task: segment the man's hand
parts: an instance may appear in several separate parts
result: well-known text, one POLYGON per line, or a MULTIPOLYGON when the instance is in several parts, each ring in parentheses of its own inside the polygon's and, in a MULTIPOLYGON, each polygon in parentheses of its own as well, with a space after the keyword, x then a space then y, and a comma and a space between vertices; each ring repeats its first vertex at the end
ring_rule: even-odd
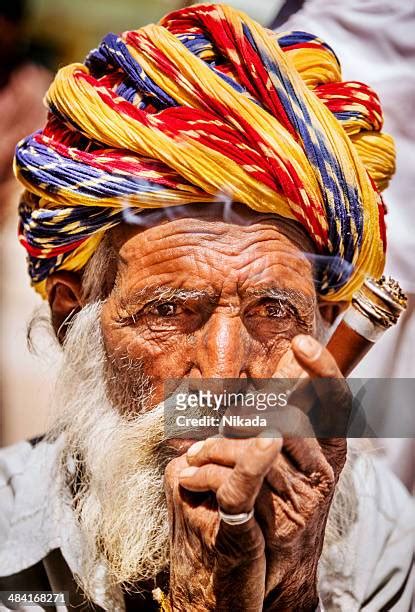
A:
MULTIPOLYGON (((264 610, 314 610, 317 603, 316 579, 317 565, 321 552, 328 513, 336 484, 346 457, 346 440, 342 438, 318 440, 314 438, 286 438, 283 443, 282 452, 277 452, 267 471, 263 487, 256 499, 255 514, 265 541, 266 553, 266 577, 264 610)), ((219 503, 222 504, 219 485, 223 475, 230 479, 240 461, 245 461, 249 472, 255 469, 255 459, 250 450, 253 440, 214 438, 193 445, 187 452, 188 464, 198 468, 197 472, 180 474, 180 484, 190 491, 213 491, 219 494, 219 503)), ((335 398, 346 398, 342 376, 333 358, 327 350, 311 337, 299 336, 293 341, 291 357, 284 360, 283 367, 275 376, 298 377, 306 372, 311 378, 337 378, 340 389, 335 398)), ((344 410, 343 406, 333 405, 330 410, 344 410)))
POLYGON ((171 540, 170 588, 169 597, 173 611, 223 611, 257 612, 262 610, 265 593, 266 571, 265 544, 262 532, 255 518, 241 525, 230 525, 219 521, 218 503, 225 513, 236 514, 250 511, 254 506, 265 477, 281 448, 281 439, 257 438, 245 441, 247 453, 238 457, 231 467, 224 465, 207 466, 199 470, 189 465, 185 456, 172 460, 168 465, 165 474, 165 487, 169 511, 171 540), (216 494, 191 494, 181 486, 197 477, 197 487, 187 487, 193 491, 212 492, 216 494))

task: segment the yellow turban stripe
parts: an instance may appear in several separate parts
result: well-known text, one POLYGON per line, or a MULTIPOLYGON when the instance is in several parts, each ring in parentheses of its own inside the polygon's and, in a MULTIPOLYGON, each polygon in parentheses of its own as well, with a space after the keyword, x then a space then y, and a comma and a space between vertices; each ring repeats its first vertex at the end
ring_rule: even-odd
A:
POLYGON ((376 93, 363 83, 342 82, 339 62, 328 44, 305 32, 272 33, 241 12, 224 5, 198 5, 170 13, 161 22, 119 35, 109 34, 84 62, 61 68, 47 93, 50 117, 45 128, 22 141, 16 149, 15 172, 27 190, 20 206, 19 238, 28 251, 29 271, 35 288, 44 294, 46 278, 56 270, 82 270, 106 231, 144 209, 216 201, 221 197, 300 222, 313 241, 318 255, 318 291, 325 300, 349 300, 367 275, 380 277, 384 266, 385 236, 383 204, 379 192, 386 187, 394 169, 394 146, 391 137, 382 133, 382 112, 376 93))

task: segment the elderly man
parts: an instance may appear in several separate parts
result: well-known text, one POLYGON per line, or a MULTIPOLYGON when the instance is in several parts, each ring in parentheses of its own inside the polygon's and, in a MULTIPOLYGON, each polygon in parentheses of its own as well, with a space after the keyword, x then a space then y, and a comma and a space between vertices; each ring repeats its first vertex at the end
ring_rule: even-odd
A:
MULTIPOLYGON (((401 485, 361 455, 347 457, 345 438, 294 437, 270 430, 248 437, 215 436, 198 442, 169 435, 163 408, 165 380, 253 380, 280 377, 343 378, 335 360, 320 341, 338 306, 347 304, 367 273, 380 276, 384 259, 383 207, 379 194, 393 170, 393 141, 381 133, 382 115, 375 93, 360 83, 341 83, 338 60, 325 43, 304 32, 275 37, 246 16, 223 5, 201 5, 170 14, 158 25, 107 37, 84 63, 61 69, 47 94, 50 116, 45 129, 18 144, 16 170, 27 190, 20 205, 20 238, 29 255, 29 270, 34 287, 49 300, 53 328, 62 348, 62 362, 54 398, 52 423, 48 437, 2 450, 0 585, 6 607, 24 609, 23 591, 68 592, 67 609, 208 611, 307 610, 407 610, 411 594, 412 507, 401 485)), ((333 395, 332 412, 343 410, 333 395)))

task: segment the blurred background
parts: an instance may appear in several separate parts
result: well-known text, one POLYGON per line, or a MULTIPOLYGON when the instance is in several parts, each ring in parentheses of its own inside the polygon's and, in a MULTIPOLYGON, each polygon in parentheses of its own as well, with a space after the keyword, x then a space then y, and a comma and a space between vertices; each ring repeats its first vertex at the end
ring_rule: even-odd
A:
MULTIPOLYGON (((134 29, 151 22, 156 22, 165 14, 171 11, 194 3, 177 0, 119 0, 115 2, 110 0, 44 0, 1 0, 1 7, 11 6, 12 10, 22 15, 21 30, 26 48, 32 59, 36 60, 53 70, 59 65, 81 60, 91 48, 95 47, 102 37, 109 31, 119 32, 128 29, 134 29)), ((271 0, 237 0, 227 3, 248 12, 252 17, 265 24, 272 21, 283 2, 271 0)))
MULTIPOLYGON (((146 23, 158 21, 165 13, 193 3, 177 0, 0 0, 0 263, 2 271, 0 285, 0 447, 44 432, 49 403, 48 399, 59 354, 52 338, 43 333, 38 334, 38 356, 32 355, 27 348, 27 325, 36 309, 42 309, 41 301, 30 287, 25 267, 25 255, 16 238, 17 210, 20 189, 12 174, 12 162, 15 145, 19 139, 43 125, 46 115, 42 100, 52 76, 61 65, 76 61, 82 61, 89 50, 95 47, 106 33, 138 28, 146 23)), ((393 0, 229 0, 229 4, 245 11, 264 25, 279 30, 298 29, 317 34, 333 46, 341 60, 344 80, 360 80, 372 85, 380 95, 385 114, 385 129, 395 137, 398 156, 397 175, 384 196, 389 209, 388 222, 389 247, 387 271, 398 278, 409 297, 408 311, 396 329, 388 333, 371 352, 355 375, 363 377, 413 377, 415 373, 415 240, 413 234, 415 215, 412 162, 415 157, 415 123, 412 119, 415 102, 415 41, 415 10, 411 3, 400 3, 393 0)), ((388 450, 390 463, 410 489, 413 485, 414 465, 414 441, 392 441, 388 450)))

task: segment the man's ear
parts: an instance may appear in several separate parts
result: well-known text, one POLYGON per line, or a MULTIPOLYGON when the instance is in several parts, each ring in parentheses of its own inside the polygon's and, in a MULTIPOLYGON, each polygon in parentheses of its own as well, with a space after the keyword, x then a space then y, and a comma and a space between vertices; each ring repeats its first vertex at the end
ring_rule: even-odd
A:
POLYGON ((52 324, 56 335, 60 343, 64 341, 67 325, 70 321, 73 315, 81 309, 84 304, 82 296, 82 283, 80 274, 72 272, 61 271, 53 274, 47 279, 46 286, 47 294, 52 316, 52 324))
POLYGON ((343 312, 347 306, 347 302, 325 302, 321 301, 319 304, 319 310, 323 320, 330 324, 333 324, 339 314, 343 312))

